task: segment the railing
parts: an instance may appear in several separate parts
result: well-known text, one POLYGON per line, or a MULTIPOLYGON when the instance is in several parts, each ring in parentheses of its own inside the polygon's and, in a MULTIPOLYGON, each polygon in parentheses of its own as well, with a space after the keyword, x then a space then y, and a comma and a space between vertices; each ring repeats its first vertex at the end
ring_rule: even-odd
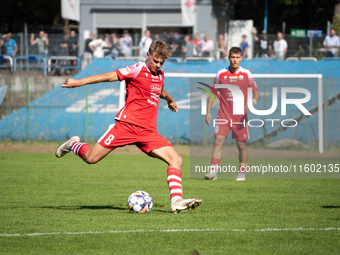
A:
POLYGON ((8 60, 8 64, 6 65, 7 64, 2 64, 1 63, 0 68, 5 68, 7 69, 9 67, 11 72, 13 72, 14 68, 14 62, 12 57, 8 55, 4 55, 6 56, 0 56, 0 61, 3 61, 8 60), (9 66, 8 65, 9 63, 9 66))

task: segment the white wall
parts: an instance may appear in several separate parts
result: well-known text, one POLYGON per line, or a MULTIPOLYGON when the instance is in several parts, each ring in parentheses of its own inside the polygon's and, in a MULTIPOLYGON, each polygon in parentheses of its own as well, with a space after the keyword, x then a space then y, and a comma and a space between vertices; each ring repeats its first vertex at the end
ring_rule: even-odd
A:
POLYGON ((246 41, 247 41, 249 45, 248 54, 248 59, 252 59, 253 57, 253 37, 251 32, 253 27, 253 20, 233 20, 229 21, 228 31, 226 35, 228 46, 228 50, 232 47, 239 47, 241 42, 242 42, 242 35, 246 35, 247 36, 246 41))

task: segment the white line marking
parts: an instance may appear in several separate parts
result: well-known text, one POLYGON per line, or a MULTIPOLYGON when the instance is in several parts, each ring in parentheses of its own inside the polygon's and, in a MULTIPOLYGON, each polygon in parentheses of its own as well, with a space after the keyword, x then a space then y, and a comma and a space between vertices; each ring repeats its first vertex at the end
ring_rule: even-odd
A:
POLYGON ((176 229, 154 230, 142 230, 144 229, 136 230, 119 230, 99 231, 77 232, 62 232, 40 233, 18 234, 19 233, 11 234, 6 233, 0 234, 0 237, 18 237, 37 236, 60 235, 74 235, 97 234, 109 234, 132 233, 137 233, 141 232, 145 233, 160 232, 269 232, 292 231, 340 231, 340 227, 320 228, 304 228, 301 227, 297 228, 284 228, 282 229, 278 228, 256 229, 198 229, 176 229))

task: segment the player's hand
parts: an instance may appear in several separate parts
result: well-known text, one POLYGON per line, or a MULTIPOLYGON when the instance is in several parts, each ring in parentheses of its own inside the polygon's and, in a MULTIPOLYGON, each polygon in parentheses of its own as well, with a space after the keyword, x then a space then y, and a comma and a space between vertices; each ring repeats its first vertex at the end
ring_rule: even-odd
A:
POLYGON ((207 113, 205 119, 206 123, 210 126, 211 122, 211 113, 209 113, 211 112, 207 113))
POLYGON ((62 83, 62 87, 65 88, 72 88, 81 86, 81 85, 79 81, 80 80, 71 79, 69 79, 65 81, 63 85, 62 83))
POLYGON ((169 102, 168 103, 168 107, 171 111, 176 112, 178 112, 177 108, 177 104, 173 101, 169 102))

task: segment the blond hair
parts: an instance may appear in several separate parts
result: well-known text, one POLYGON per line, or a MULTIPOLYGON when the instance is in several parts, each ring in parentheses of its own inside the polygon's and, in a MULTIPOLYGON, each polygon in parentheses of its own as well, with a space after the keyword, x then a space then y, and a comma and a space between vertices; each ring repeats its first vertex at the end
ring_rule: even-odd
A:
POLYGON ((168 48, 164 42, 157 40, 154 40, 150 46, 149 50, 149 54, 152 55, 155 53, 155 56, 158 57, 163 58, 161 59, 166 60, 170 55, 168 48))

